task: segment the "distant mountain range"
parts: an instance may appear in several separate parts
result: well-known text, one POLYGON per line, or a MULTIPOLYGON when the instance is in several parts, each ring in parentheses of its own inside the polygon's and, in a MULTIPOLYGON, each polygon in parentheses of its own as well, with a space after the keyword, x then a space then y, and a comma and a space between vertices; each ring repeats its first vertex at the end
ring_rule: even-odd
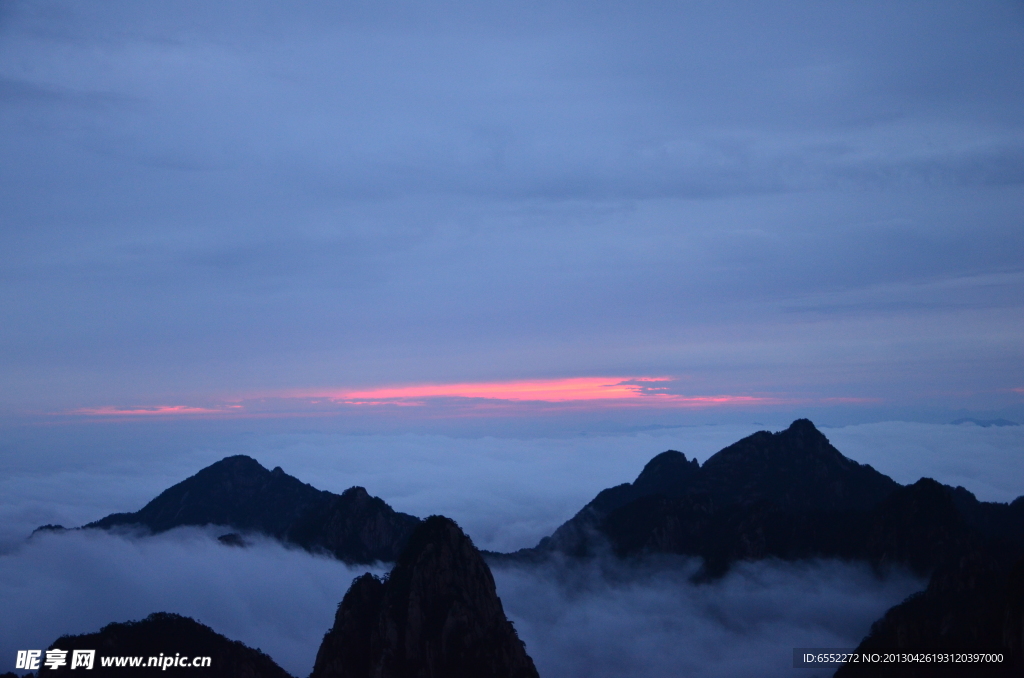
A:
MULTIPOLYGON (((862 649, 997 651, 1005 653, 1010 663, 996 667, 952 667, 950 675, 1024 675, 1024 612, 1024 496, 1009 504, 981 502, 963 487, 953 488, 926 478, 904 487, 867 465, 861 465, 843 456, 808 420, 796 420, 785 432, 758 432, 716 453, 702 465, 672 450, 652 458, 635 481, 604 490, 573 517, 535 547, 510 554, 487 554, 493 562, 541 560, 555 553, 584 559, 609 551, 622 558, 664 553, 700 556, 705 563, 697 578, 719 577, 737 560, 833 558, 871 562, 881 573, 891 566, 904 566, 930 578, 927 589, 888 611, 862 643, 862 649)), ((880 676, 878 666, 845 666, 839 676, 880 676)), ((894 676, 939 675, 908 666, 889 668, 894 676)))
MULTIPOLYGON (((536 561, 552 557, 589 558, 609 553, 628 560, 662 552, 703 558, 699 579, 721 577, 737 560, 833 558, 871 562, 880 573, 897 565, 930 577, 927 589, 889 610, 862 643, 864 649, 1001 651, 1009 660, 990 675, 1021 675, 1024 661, 1024 496, 1008 504, 981 502, 963 487, 953 488, 925 478, 907 487, 842 455, 810 421, 802 418, 780 433, 758 432, 720 451, 702 464, 672 450, 655 456, 634 481, 604 490, 539 545, 510 554, 485 553, 492 562, 536 561)), ((276 468, 270 472, 249 457, 235 455, 214 464, 164 492, 137 512, 110 515, 84 528, 131 528, 156 533, 187 525, 221 525, 236 531, 221 538, 228 545, 245 545, 244 533, 258 533, 351 562, 399 561, 388 581, 362 577, 353 584, 318 655, 316 677, 406 675, 396 668, 421 655, 431 631, 415 630, 427 617, 447 620, 467 641, 493 643, 514 670, 493 675, 532 676, 498 618, 490 572, 461 530, 437 517, 426 521, 398 512, 357 486, 339 495, 315 489, 276 468), (423 549, 463 559, 462 569, 442 566, 423 549), (465 601, 471 598, 491 621, 470 623, 465 601), (444 599, 434 608, 408 607, 428 592, 444 599)), ((877 667, 846 666, 838 676, 879 675, 877 667)), ((914 676, 914 667, 902 666, 885 675, 914 676)), ((976 666, 969 671, 952 667, 953 675, 982 675, 976 666)), ((448 648, 455 640, 450 636, 431 640, 448 648)), ((460 666, 476 665, 466 654, 460 666)))
MULTIPOLYGON (((377 561, 393 562, 420 521, 417 517, 395 511, 381 499, 370 495, 361 487, 351 487, 340 495, 317 489, 287 474, 279 466, 270 471, 248 456, 238 455, 221 460, 166 490, 137 512, 112 514, 83 527, 105 529, 128 528, 156 534, 178 527, 214 525, 226 527, 237 532, 262 534, 311 551, 329 553, 344 562, 366 564, 377 561)), ((238 545, 246 543, 240 534, 228 534, 221 539, 224 543, 238 545)), ((43 530, 64 529, 59 526, 43 526, 43 530)))
POLYGON ((969 423, 982 427, 993 427, 1016 426, 1021 425, 1016 422, 1000 418, 994 419, 961 418, 951 422, 952 425, 959 425, 969 423))
POLYGON ((835 558, 866 560, 880 567, 903 564, 925 575, 953 556, 983 546, 1010 553, 1024 552, 1024 496, 1009 504, 981 502, 963 487, 950 488, 927 478, 905 487, 867 465, 862 465, 843 456, 811 422, 803 418, 779 433, 758 432, 720 451, 702 465, 673 450, 652 458, 635 481, 605 490, 537 546, 503 557, 530 560, 555 552, 583 558, 609 548, 619 556, 666 553, 700 556, 706 562, 701 576, 721 576, 734 561, 772 557, 788 559, 835 558))
POLYGON ((733 560, 774 556, 796 558, 846 554, 849 533, 828 543, 837 520, 845 527, 849 516, 870 512, 902 486, 870 467, 845 458, 808 420, 797 420, 783 433, 758 432, 716 453, 702 466, 674 450, 654 456, 634 482, 603 490, 578 513, 535 547, 518 552, 516 556, 529 558, 553 551, 584 557, 609 546, 621 556, 652 552, 678 553, 705 557, 709 574, 721 575, 733 560))

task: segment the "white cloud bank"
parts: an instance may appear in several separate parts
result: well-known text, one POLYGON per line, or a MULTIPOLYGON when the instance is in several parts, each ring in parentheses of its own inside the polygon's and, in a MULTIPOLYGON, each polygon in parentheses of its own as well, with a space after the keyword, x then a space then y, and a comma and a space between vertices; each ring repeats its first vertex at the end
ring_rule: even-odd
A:
POLYGON ((0 671, 12 670, 17 649, 43 649, 63 634, 93 633, 108 623, 141 619, 156 611, 174 612, 195 618, 227 637, 261 649, 296 676, 308 675, 323 634, 332 626, 335 609, 353 579, 368 568, 350 568, 337 561, 265 542, 244 549, 224 546, 214 540, 214 533, 186 528, 153 538, 130 539, 98 531, 40 535, 14 552, 0 557, 0 600, 5 611, 0 620, 0 671))
POLYGON ((694 676, 722 678, 831 675, 833 668, 824 673, 792 668, 792 650, 797 647, 854 648, 884 611, 923 586, 924 582, 897 572, 880 581, 866 566, 832 561, 795 563, 773 561, 740 564, 722 580, 706 585, 691 584, 686 577, 697 569, 694 561, 666 560, 660 567, 641 572, 607 571, 606 565, 495 568, 495 575, 505 608, 543 676, 575 678, 694 676))
MULTIPOLYGON (((496 568, 497 590, 543 676, 634 676, 640 678, 671 675, 732 676, 790 675, 793 647, 854 647, 874 619, 923 583, 898 573, 880 582, 864 567, 831 562, 794 564, 772 562, 742 566, 718 583, 697 586, 688 581, 694 562, 675 559, 636 572, 612 566, 496 568)), ((262 649, 295 676, 306 676, 312 667, 316 651, 352 578, 366 570, 265 542, 243 549, 223 546, 214 541, 215 530, 182 529, 156 537, 133 539, 96 531, 41 535, 0 559, 0 597, 6 614, 0 616, 0 658, 12 668, 16 649, 42 649, 62 634, 94 632, 109 622, 139 619, 157 610, 190 615, 230 638, 262 649)))

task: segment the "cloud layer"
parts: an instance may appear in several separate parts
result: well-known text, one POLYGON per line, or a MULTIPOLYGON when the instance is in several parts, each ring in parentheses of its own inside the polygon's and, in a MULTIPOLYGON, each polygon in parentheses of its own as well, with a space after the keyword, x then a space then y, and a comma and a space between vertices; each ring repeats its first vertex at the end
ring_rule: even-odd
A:
POLYGON ((354 577, 367 568, 349 568, 332 559, 315 557, 301 551, 287 550, 275 543, 261 543, 247 549, 222 546, 215 540, 216 530, 182 529, 158 537, 134 540, 104 533, 91 532, 38 536, 15 553, 0 556, 0 596, 7 611, 0 622, 0 653, 5 663, 20 649, 44 649, 60 635, 96 632, 106 623, 141 619, 156 611, 177 612, 199 620, 225 636, 262 649, 295 676, 308 675, 320 641, 333 622, 334 611, 354 577))
MULTIPOLYGON (((899 572, 879 581, 864 567, 829 562, 796 564, 768 563, 742 566, 721 581, 707 586, 689 583, 695 563, 668 560, 637 569, 623 568, 613 563, 495 570, 498 594, 544 676, 662 676, 680 673, 713 676, 791 676, 792 647, 853 647, 882 612, 924 584, 899 572)), ((0 597, 6 605, 0 624, 0 657, 13 658, 17 649, 42 649, 62 634, 94 632, 109 622, 139 619, 155 611, 170 611, 194 617, 228 637, 262 649, 295 676, 307 675, 337 606, 354 577, 366 570, 262 541, 247 549, 223 546, 215 541, 216 530, 180 529, 157 537, 134 539, 103 533, 41 534, 15 552, 0 557, 0 597)))
POLYGON ((854 648, 884 611, 923 586, 924 582, 899 572, 879 580, 864 566, 833 562, 797 563, 765 562, 739 565, 721 581, 695 586, 685 578, 696 570, 696 563, 666 560, 635 571, 617 564, 559 565, 531 568, 496 568, 495 575, 505 608, 542 675, 575 678, 694 676, 733 678, 747 676, 831 675, 832 670, 821 672, 792 669, 794 647, 854 648))

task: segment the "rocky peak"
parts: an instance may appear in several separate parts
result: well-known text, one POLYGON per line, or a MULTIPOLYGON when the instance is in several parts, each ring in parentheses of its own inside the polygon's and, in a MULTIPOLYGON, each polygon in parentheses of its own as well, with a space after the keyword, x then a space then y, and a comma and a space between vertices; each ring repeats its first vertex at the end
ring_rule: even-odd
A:
MULTIPOLYGON (((862 465, 842 455, 808 419, 798 419, 782 432, 760 431, 729 446, 709 458, 703 465, 672 449, 651 458, 635 481, 605 489, 575 515, 537 545, 536 552, 558 551, 573 556, 590 556, 604 548, 601 536, 610 537, 609 529, 628 539, 611 542, 616 551, 621 551, 625 542, 643 544, 645 549, 667 549, 665 531, 671 525, 686 525, 687 537, 676 545, 693 542, 692 528, 709 520, 710 511, 722 517, 729 511, 737 515, 755 505, 776 512, 868 511, 901 486, 868 465, 862 465)), ((528 557, 530 550, 524 550, 519 556, 528 557)))
POLYGON ((368 574, 356 579, 338 609, 333 628, 326 635, 317 656, 312 678, 537 678, 537 672, 520 639, 506 617, 488 567, 468 536, 451 519, 432 515, 416 529, 389 576, 381 581, 368 574))
POLYGON ((111 515, 84 527, 109 529, 125 525, 158 533, 182 526, 223 525, 239 533, 259 533, 315 551, 330 553, 343 561, 364 563, 394 560, 419 521, 416 517, 395 511, 382 500, 372 496, 362 487, 350 488, 340 495, 317 489, 288 474, 280 466, 269 471, 249 456, 237 455, 220 460, 163 492, 138 511, 111 515))
POLYGON ((747 503, 768 500, 782 507, 834 510, 871 508, 898 487, 897 483, 867 465, 862 465, 842 455, 808 419, 797 419, 786 430, 775 433, 761 431, 730 445, 708 459, 702 468, 706 490, 722 504, 747 503))
MULTIPOLYGON (((256 460, 246 455, 234 455, 223 459, 199 471, 193 478, 197 481, 207 483, 236 483, 241 487, 253 485, 267 481, 271 473, 256 460)), ((282 469, 280 475, 284 475, 282 469)))
POLYGON ((695 458, 688 461, 684 453, 673 450, 669 450, 651 458, 633 484, 638 496, 663 493, 670 494, 681 492, 694 480, 699 476, 700 465, 695 458))
POLYGON ((812 421, 806 418, 801 418, 793 421, 785 432, 796 437, 800 437, 812 439, 824 439, 825 437, 815 426, 812 421))
POLYGON ((368 500, 370 496, 366 489, 360 486, 354 486, 343 491, 342 496, 351 500, 362 501, 368 500))

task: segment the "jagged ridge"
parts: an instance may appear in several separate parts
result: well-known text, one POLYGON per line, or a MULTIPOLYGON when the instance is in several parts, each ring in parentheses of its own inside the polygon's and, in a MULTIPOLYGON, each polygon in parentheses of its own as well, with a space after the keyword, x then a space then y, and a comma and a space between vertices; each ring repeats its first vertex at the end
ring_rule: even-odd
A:
POLYGON ((651 550, 709 556, 724 547, 701 546, 710 538, 720 536, 723 529, 735 533, 744 517, 752 513, 818 515, 812 522, 835 518, 841 512, 871 510, 900 486, 868 465, 862 465, 840 454, 809 420, 796 420, 787 430, 778 433, 758 432, 720 451, 707 460, 703 466, 672 449, 653 458, 634 482, 603 490, 575 516, 538 544, 535 551, 557 551, 578 556, 587 555, 607 539, 618 553, 651 550), (676 530, 676 536, 664 532, 676 530))
POLYGON ((310 550, 327 552, 346 562, 363 563, 395 560, 419 521, 416 517, 395 511, 381 499, 370 495, 361 487, 352 487, 340 495, 317 489, 287 474, 279 467, 269 471, 249 456, 237 455, 219 461, 166 490, 137 512, 113 514, 83 527, 109 529, 121 526, 137 526, 156 534, 181 526, 223 525, 239 531, 260 533, 310 550))
MULTIPOLYGON (((1004 651, 1006 662, 983 675, 1020 675, 1024 670, 1024 496, 1009 504, 979 502, 972 493, 925 478, 904 487, 870 467, 845 458, 808 420, 797 420, 785 432, 758 432, 718 452, 702 466, 673 450, 653 458, 634 483, 607 489, 535 548, 511 554, 492 554, 497 559, 536 559, 555 552, 586 558, 607 548, 622 557, 653 553, 676 553, 703 557, 702 578, 721 576, 735 560, 774 557, 789 559, 832 558, 867 560, 883 572, 890 566, 904 566, 930 578, 927 590, 892 608, 862 643, 862 650, 933 651, 937 650, 1004 651)), ((975 665, 947 667, 900 665, 886 667, 883 675, 877 666, 853 665, 843 668, 839 676, 981 675, 975 665)))

